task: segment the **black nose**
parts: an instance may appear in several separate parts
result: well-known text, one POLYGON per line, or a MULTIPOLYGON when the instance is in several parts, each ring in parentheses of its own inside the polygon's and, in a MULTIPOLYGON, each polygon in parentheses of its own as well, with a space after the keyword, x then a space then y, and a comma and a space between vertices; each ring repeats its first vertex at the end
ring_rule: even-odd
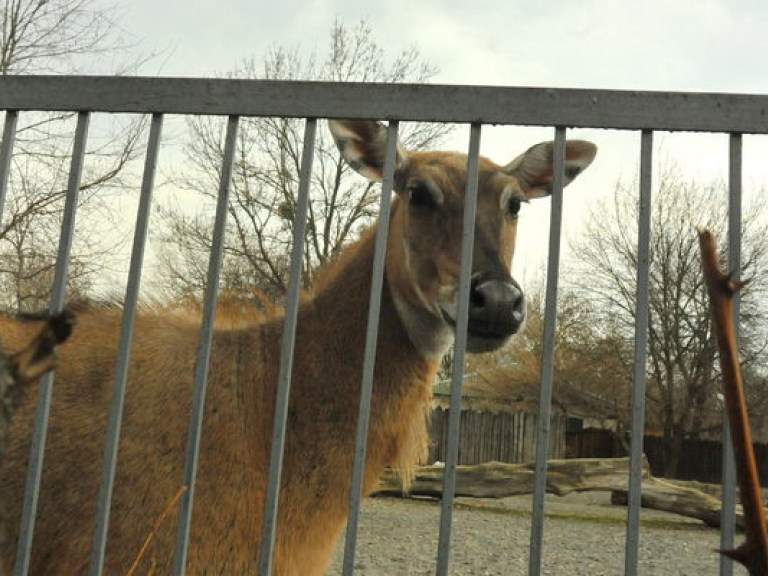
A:
POLYGON ((469 315, 469 334, 471 338, 478 338, 501 341, 499 345, 518 330, 522 324, 525 314, 525 300, 521 288, 511 279, 487 279, 477 278, 472 280, 470 296, 469 315))

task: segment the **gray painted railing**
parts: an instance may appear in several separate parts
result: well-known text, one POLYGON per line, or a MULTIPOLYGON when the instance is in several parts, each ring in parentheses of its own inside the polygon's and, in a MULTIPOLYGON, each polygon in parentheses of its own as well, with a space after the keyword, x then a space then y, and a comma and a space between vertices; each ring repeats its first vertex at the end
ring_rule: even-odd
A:
MULTIPOLYGON (((54 374, 49 372, 42 377, 39 390, 39 399, 37 407, 30 459, 28 466, 27 485, 22 512, 21 527, 17 549, 16 574, 26 574, 28 571, 40 485, 42 477, 43 459, 53 390, 54 374)), ((50 308, 51 313, 60 312, 64 307, 69 258, 73 241, 75 221, 82 171, 86 150, 87 135, 90 122, 90 112, 79 111, 70 168, 64 212, 60 235, 50 308)), ((0 179, 5 180, 6 175, 0 175, 0 179)))
MULTIPOLYGON (((645 416, 645 351, 648 316, 648 250, 653 132, 670 130, 720 132, 731 134, 730 172, 729 269, 738 270, 741 203, 741 133, 768 134, 768 97, 759 95, 682 93, 459 86, 371 84, 157 78, 16 76, 0 78, 0 110, 7 111, 0 153, 0 205, 5 196, 18 116, 27 111, 79 111, 54 290, 53 311, 62 308, 81 169, 91 112, 153 114, 132 257, 110 415, 105 460, 90 572, 101 575, 117 446, 133 321, 163 115, 171 114, 228 116, 229 122, 221 178, 215 230, 200 339, 185 481, 189 489, 182 499, 174 573, 184 573, 202 419, 223 230, 226 223, 226 204, 240 116, 281 116, 307 119, 299 196, 299 214, 306 212, 316 118, 372 118, 391 121, 381 212, 386 217, 393 170, 394 142, 398 121, 434 121, 472 124, 468 163, 467 203, 462 264, 456 359, 451 403, 457 405, 462 375, 470 265, 477 161, 482 124, 530 125, 555 127, 555 174, 546 295, 545 336, 535 484, 528 573, 538 575, 541 571, 546 471, 559 259, 561 205, 566 127, 607 128, 640 131, 641 137, 636 348, 632 420, 634 431, 642 430, 645 416)), ((280 379, 260 570, 269 574, 285 423, 298 296, 302 233, 296 234, 294 244, 280 379)), ((28 572, 53 379, 50 375, 42 381, 15 572, 19 576, 28 572)), ((367 338, 366 359, 343 573, 352 573, 368 414, 376 329, 373 322, 367 338)), ((635 433, 632 440, 625 562, 625 575, 638 573, 641 434, 635 433)), ((449 573, 452 497, 459 424, 457 408, 449 433, 444 500, 437 557, 437 575, 449 573)), ((730 456, 726 459, 723 546, 730 546, 733 540, 734 475, 730 456)), ((376 319, 383 274, 384 237, 378 243, 370 313, 376 319)), ((723 560, 720 574, 732 574, 731 561, 723 560)))

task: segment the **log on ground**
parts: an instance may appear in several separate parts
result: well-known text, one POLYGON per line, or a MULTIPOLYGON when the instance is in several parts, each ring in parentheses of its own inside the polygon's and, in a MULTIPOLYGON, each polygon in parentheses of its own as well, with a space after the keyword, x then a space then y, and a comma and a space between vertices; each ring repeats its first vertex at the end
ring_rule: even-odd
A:
MULTIPOLYGON (((628 490, 629 458, 608 458, 604 459, 584 459, 550 460, 548 464, 546 492, 560 496, 575 492, 600 491, 612 492, 612 503, 626 504, 628 490)), ((455 493, 456 497, 501 498, 534 493, 535 467, 533 463, 516 464, 489 462, 478 465, 457 467, 455 493)), ((720 525, 721 500, 698 489, 652 477, 645 457, 642 464, 642 506, 702 520, 708 526, 716 527, 720 525)), ((442 497, 444 467, 439 465, 417 467, 415 471, 406 494, 399 474, 391 470, 386 471, 374 493, 384 495, 432 497, 442 497)), ((737 507, 736 517, 737 526, 741 527, 743 520, 741 509, 737 507)))

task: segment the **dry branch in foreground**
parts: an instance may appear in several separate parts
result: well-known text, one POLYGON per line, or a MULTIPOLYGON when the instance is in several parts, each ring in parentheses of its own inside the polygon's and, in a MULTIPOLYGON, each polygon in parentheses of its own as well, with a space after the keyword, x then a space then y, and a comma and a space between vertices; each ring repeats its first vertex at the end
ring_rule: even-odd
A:
POLYGON ((723 380, 723 391, 728 419, 731 430, 741 502, 744 512, 745 542, 736 549, 720 551, 747 567, 751 576, 764 575, 768 572, 768 537, 755 458, 752 448, 752 442, 734 327, 732 305, 733 295, 746 284, 723 273, 718 263, 716 242, 710 230, 702 229, 699 233, 703 272, 709 295, 713 322, 718 343, 723 380))

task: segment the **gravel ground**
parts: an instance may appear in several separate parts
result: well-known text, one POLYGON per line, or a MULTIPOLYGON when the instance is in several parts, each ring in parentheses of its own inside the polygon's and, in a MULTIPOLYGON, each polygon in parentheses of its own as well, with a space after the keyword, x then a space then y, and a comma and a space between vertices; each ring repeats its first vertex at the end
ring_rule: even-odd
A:
MULTIPOLYGON (((625 508, 610 505, 608 492, 561 497, 547 496, 542 575, 595 576, 624 574, 625 508)), ((440 512, 440 503, 432 501, 389 498, 373 498, 364 503, 360 521, 354 573, 361 576, 390 576, 433 575, 435 571, 440 512)), ((452 552, 449 573, 453 575, 502 576, 527 575, 531 496, 495 500, 457 499, 453 517, 452 552)), ((641 510, 643 524, 640 535, 639 572, 640 576, 706 576, 719 574, 719 555, 714 551, 719 545, 719 533, 695 520, 652 510, 641 510)), ((341 574, 343 546, 341 542, 328 575, 341 574)), ((733 575, 742 576, 747 572, 737 565, 733 575)))

